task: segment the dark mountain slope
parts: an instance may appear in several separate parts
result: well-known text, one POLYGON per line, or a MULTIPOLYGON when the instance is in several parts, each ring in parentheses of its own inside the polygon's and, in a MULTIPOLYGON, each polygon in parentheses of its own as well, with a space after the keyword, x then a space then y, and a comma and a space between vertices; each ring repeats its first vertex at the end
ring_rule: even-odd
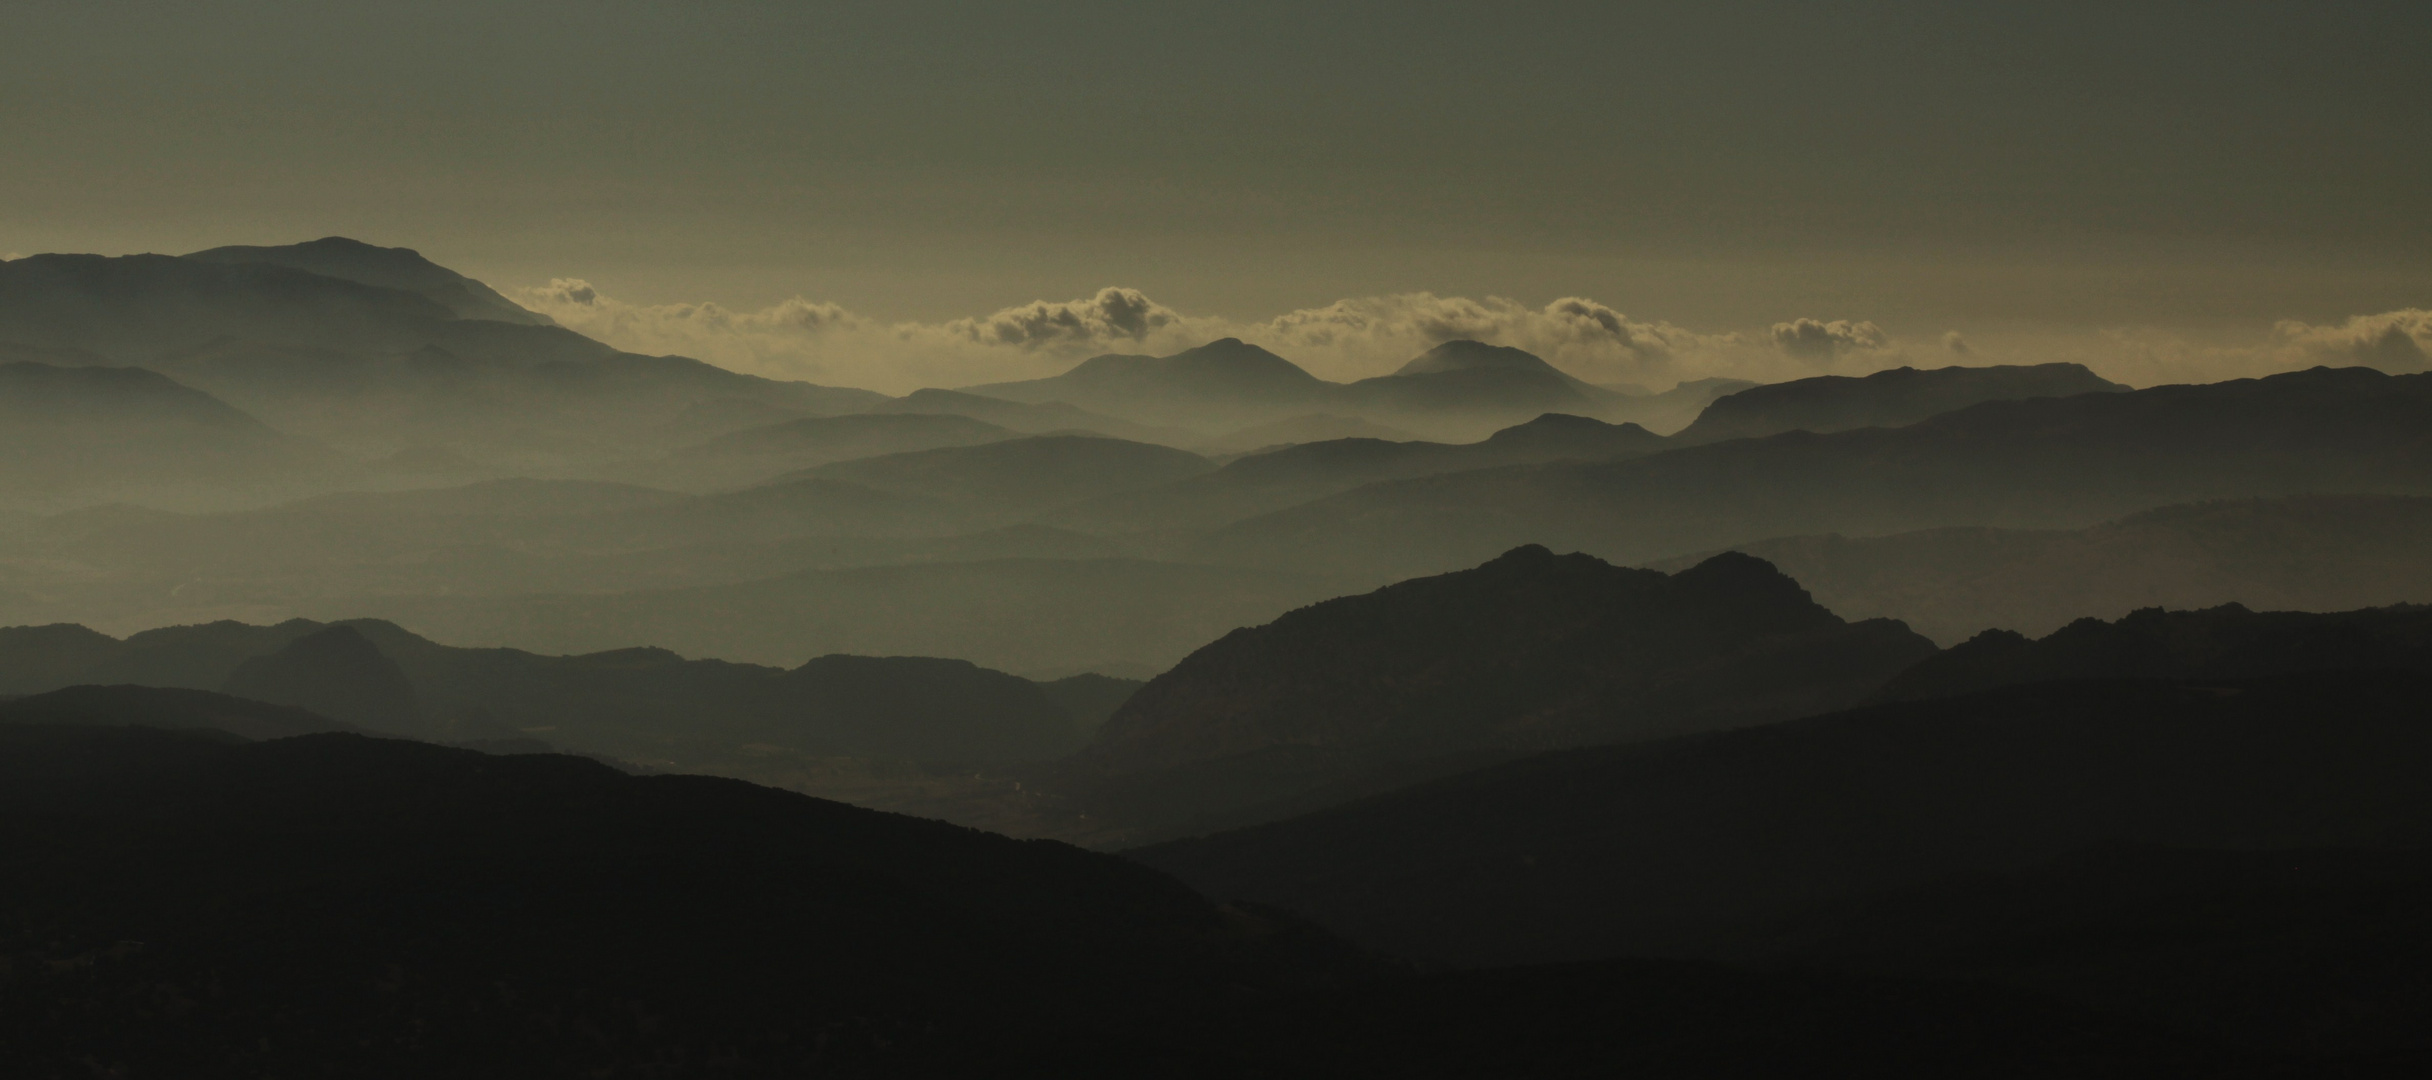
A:
POLYGON ((232 695, 255 700, 290 705, 375 731, 398 735, 425 736, 432 734, 420 697, 402 669, 353 626, 338 625, 303 634, 272 653, 247 659, 229 674, 224 689, 232 695))
POLYGON ((2004 630, 1987 631, 1894 677, 1877 696, 1879 700, 1911 700, 1965 694, 2042 681, 2105 678, 2244 678, 2303 671, 2341 668, 2411 670, 2432 675, 2432 607, 2408 606, 2337 613, 2255 612, 2235 604, 2202 611, 2140 610, 2113 622, 2082 618, 2036 641, 2004 630))
POLYGON ((366 596, 316 601, 312 610, 332 618, 376 614, 451 640, 509 642, 545 652, 589 652, 653 641, 687 654, 782 664, 825 653, 956 656, 1008 672, 1067 674, 1081 670, 1144 676, 1163 670, 1191 651, 1228 631, 1365 585, 1358 578, 1121 558, 1004 558, 807 571, 740 582, 605 595, 571 593, 470 596, 366 596))
POLYGON ((1686 444, 1765 436, 1796 430, 1824 433, 1860 428, 1905 426, 1939 414, 1990 401, 2124 392, 2130 388, 2105 380, 2078 363, 2055 363, 2029 366, 1958 367, 1923 370, 1907 367, 1881 371, 1863 377, 1821 376, 1750 388, 1718 398, 1674 438, 1686 444))
POLYGON ((1204 902, 1176 883, 1128 862, 701 777, 626 777, 584 760, 545 755, 506 757, 334 735, 243 746, 156 731, 0 727, 0 957, 0 1070, 70 1076, 94 1059, 131 1078, 284 1075, 531 1077, 620 1075, 1375 1077, 1610 1074, 1768 1076, 1802 1072, 2169 1077, 2243 1075, 2256 1063, 2015 991, 1644 962, 1413 978, 1394 975, 1284 918, 1204 902))
POLYGON ((1475 562, 1516 543, 1541 541, 1628 563, 1774 536, 1822 532, 1876 534, 1958 525, 2073 528, 2161 505, 2201 500, 2330 491, 2375 494, 2432 493, 2432 376, 2388 376, 2366 368, 2317 369, 2261 379, 1980 404, 1902 428, 1788 434, 1687 448, 1616 463, 1560 464, 1448 475, 1374 485, 1212 532, 1195 550, 1202 558, 1372 568, 1412 575, 1475 562))
POLYGON ((2198 850, 2109 843, 2025 869, 1952 875, 1924 885, 1822 906, 1756 933, 1731 951, 1778 965, 1922 978, 1997 982, 2065 998, 2096 1009, 2250 1052, 2343 1053, 2388 1061, 2393 1072, 2418 1071, 2432 1058, 2432 1040, 2419 1023, 2432 1001, 2432 931, 2418 915, 2432 899, 2432 858, 2421 851, 2366 849, 2198 850))
POLYGON ((1764 563, 1728 555, 1676 575, 1615 568, 1583 555, 1558 556, 1534 547, 1517 549, 1475 570, 1409 582, 1295 611, 1269 625, 1236 631, 1196 652, 1137 692, 1110 718, 1088 750, 1064 767, 1081 812, 1137 835, 1172 834, 1273 817, 1533 749, 1606 743, 1763 722, 1846 706, 1934 649, 1896 623, 1846 624, 1764 563))
POLYGON ((222 263, 262 263, 289 267, 332 278, 416 293, 437 302, 461 318, 553 326, 551 319, 512 303, 485 284, 432 263, 411 249, 378 247, 335 235, 310 242, 277 246, 223 246, 182 256, 189 260, 222 263))
POLYGON ((1914 885, 1954 872, 2022 867, 2107 841, 2189 846, 2432 846, 2432 803, 2419 779, 2432 764, 2432 731, 2421 706, 2432 686, 2416 675, 2324 673, 2245 682, 2082 682, 2018 687, 1969 697, 1899 704, 1651 745, 1560 752, 1288 821, 1135 853, 1211 894, 1287 906, 1374 947, 1473 963, 1715 948, 1743 929, 1828 900, 1914 885))
POLYGON ((13 959, 102 953, 81 963, 86 978, 9 987, 44 992, 49 1007, 6 1009, 9 1070, 43 1075, 98 1047, 139 1076, 227 1076, 332 1070, 350 1075, 562 1076, 713 1057, 766 1074, 969 1068, 982 1061, 1120 1058, 1121 1024, 1149 1012, 1208 1003, 1228 984, 1273 985, 1296 969, 1232 918, 1167 879, 1124 861, 702 777, 627 777, 587 761, 547 755, 506 757, 337 735, 237 746, 161 732, 0 727, 0 859, 13 869, 0 896, 13 959), (133 988, 185 1002, 172 1014, 132 1024, 133 988))
MULTIPOLYGON (((605 447, 630 448, 698 401, 735 397, 764 399, 805 413, 852 411, 884 399, 878 394, 759 379, 680 357, 631 356, 559 327, 467 317, 415 288, 440 288, 451 273, 408 255, 324 244, 307 246, 349 265, 359 277, 399 281, 408 287, 387 287, 270 262, 146 256, 41 255, 0 264, 0 341, 86 352, 107 362, 147 366, 214 394, 283 429, 344 447, 379 453, 443 443, 483 448, 599 452, 605 447)), ((291 249, 279 258, 304 265, 318 257, 291 249)))
POLYGON ((231 622, 147 631, 103 648, 86 638, 63 651, 61 627, 1 631, 0 684, 36 692, 100 681, 161 688, 211 689, 300 709, 380 732, 442 741, 539 735, 554 743, 673 767, 733 769, 748 744, 764 744, 818 755, 873 756, 956 763, 1039 760, 1073 750, 1093 723, 1068 712, 1035 683, 957 660, 827 655, 791 669, 685 658, 663 649, 629 649, 575 656, 444 646, 377 619, 331 625, 295 620, 268 628, 231 622))
POLYGON ((61 725, 195 729, 222 732, 240 739, 263 740, 322 733, 363 733, 358 728, 294 706, 274 704, 200 690, 132 685, 96 686, 87 684, 0 702, 0 724, 61 725))

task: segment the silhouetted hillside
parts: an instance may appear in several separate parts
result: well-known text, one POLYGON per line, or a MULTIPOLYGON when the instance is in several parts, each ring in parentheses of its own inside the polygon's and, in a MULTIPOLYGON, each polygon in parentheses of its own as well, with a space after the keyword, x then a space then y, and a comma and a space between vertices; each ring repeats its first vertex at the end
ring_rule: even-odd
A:
POLYGON ((1364 586, 1363 578, 1116 558, 1084 559, 1009 558, 809 571, 735 583, 601 595, 573 593, 470 596, 420 595, 365 596, 317 601, 311 609, 331 618, 373 613, 452 640, 507 641, 545 652, 588 652, 651 640, 689 654, 781 664, 824 653, 955 656, 1014 673, 1098 671, 1145 678, 1233 628, 1265 622, 1284 612, 1364 586))
POLYGON ((1575 547, 1614 561, 1634 562, 1776 536, 1829 532, 1864 535, 1961 525, 2071 529, 2161 505, 2201 500, 2330 491, 2375 494, 2432 493, 2432 375, 2388 376, 2366 368, 2316 369, 2259 379, 1980 404, 1901 428, 1789 434, 1686 448, 1621 462, 1549 465, 1447 475, 1377 484, 1219 530, 1192 550, 1201 558, 1423 573, 1474 563, 1518 542, 1575 547))
MULTIPOLYGON (((1805 536, 1733 545, 1782 567, 1838 613, 1899 618, 1938 641, 1955 643, 1991 626, 2040 636, 2081 617, 2115 618, 2145 607, 2197 608, 2235 602, 2257 609, 2331 611, 2432 600, 2432 497, 2304 495, 2203 503, 2152 510, 2081 530, 2036 530, 1954 527, 1877 537, 1805 536)), ((1704 554, 1648 564, 1657 570, 1685 568, 1704 554)))
POLYGON ((1616 422, 1634 422, 1660 434, 1672 435, 1689 425, 1716 399, 1760 384, 1748 380, 1714 377, 1685 381, 1661 393, 1651 393, 1635 385, 1605 386, 1623 396, 1621 401, 1608 407, 1606 418, 1616 422))
POLYGON ((266 740, 321 733, 361 733, 361 729, 303 709, 193 689, 129 685, 80 685, 0 702, 0 724, 134 727, 221 732, 244 740, 266 740))
POLYGON ((1686 444, 1766 436, 1797 430, 1824 433, 1860 428, 1904 426, 1947 412, 1990 401, 2127 391, 2129 387, 2105 380, 2078 363, 2053 363, 2023 366, 1957 367, 1924 370, 1908 367, 1884 370, 1863 377, 1821 376, 1744 389, 1716 399, 1694 422, 1673 437, 1686 444))
POLYGON ((142 496, 189 505, 215 494, 272 492, 331 471, 336 462, 326 450, 279 433, 219 399, 151 371, 128 367, 62 367, 44 362, 0 362, 0 502, 28 505, 75 505, 142 496))
POLYGON ((289 641, 275 652, 247 659, 230 673, 223 688, 233 696, 293 706, 379 732, 413 736, 430 735, 421 699, 402 669, 354 627, 341 625, 313 631, 289 641))
POLYGON ((1114 1066, 1137 1042, 1120 1034, 1127 1022, 1219 1002, 1228 985, 1279 987, 1315 965, 1260 940, 1255 917, 1226 913, 1133 863, 704 777, 627 777, 585 760, 545 755, 504 757, 336 734, 237 746, 173 733, 0 726, 0 855, 16 870, 0 901, 12 971, 0 1061, 18 1075, 49 1075, 98 1050, 137 1076, 231 1076, 278 1072, 562 1077, 708 1059, 767 1074, 958 1071, 991 1061, 1114 1066), (137 998, 182 1003, 165 1015, 137 998))
POLYGON ((310 242, 278 246, 223 246, 189 254, 184 259, 220 263, 261 263, 288 267, 332 278, 416 293, 441 304, 458 317, 537 325, 554 325, 551 319, 516 305, 486 285, 426 260, 418 252, 404 248, 382 248, 334 235, 310 242))
POLYGON ((295 620, 269 627, 229 622, 145 631, 121 642, 77 628, 17 628, 0 632, 0 684, 27 693, 91 682, 215 691, 296 708, 377 732, 450 742, 536 735, 551 744, 692 771, 743 772, 756 751, 974 764, 1039 760, 1075 750, 1100 718, 1070 713, 1037 684, 960 660, 826 655, 790 669, 683 657, 663 649, 639 648, 572 656, 444 646, 377 619, 328 625, 295 620))
POLYGON ((2103 678, 2234 679, 2315 670, 2346 669, 2412 670, 2432 675, 2432 607, 2412 606, 2322 614, 2299 612, 2255 612, 2235 604, 2199 611, 2140 610, 2114 622, 2080 619, 2036 641, 2007 630, 1988 630, 1893 677, 1877 696, 1887 701, 1960 695, 2033 682, 2103 678))
POLYGON ((1284 815, 1526 750, 1626 741, 1757 723, 1847 706, 1934 648, 1896 623, 1847 624, 1810 600, 1797 584, 1756 559, 1727 555, 1676 575, 1616 568, 1582 555, 1558 556, 1531 546, 1472 570, 1408 582, 1292 612, 1268 625, 1233 632, 1152 680, 1119 709, 1068 771, 1077 806, 1110 829, 1165 835, 1284 815))
POLYGON ((211 257, 41 255, 0 264, 0 340, 47 348, 80 350, 108 363, 144 365, 219 397, 281 429, 354 451, 383 454, 418 446, 474 447, 486 454, 594 454, 631 448, 699 401, 759 398, 806 413, 854 411, 885 399, 881 394, 759 379, 684 358, 628 355, 560 327, 496 319, 472 283, 413 255, 333 240, 267 252, 206 253, 211 257), (486 311, 485 317, 463 318, 453 304, 486 311), (327 262, 340 276, 298 268, 327 262))
POLYGON ((1998 982, 2060 996, 2094 1009, 2248 1051, 2386 1055, 2394 1073, 2421 1067, 2432 1043, 2417 1021, 2432 1002, 2432 932, 2415 913, 2432 900, 2432 857, 2421 851, 2374 849, 2195 850, 2109 843, 2024 869, 1957 874, 1911 888, 1829 904, 1753 933, 1730 951, 1774 964, 1933 979, 1998 982))
POLYGON ((2043 683, 1964 697, 1884 706, 1657 744, 1558 752, 1286 821, 1135 853, 1213 895, 1282 905, 1376 948, 1473 963, 1709 950, 1759 925, 1827 901, 1920 884, 1953 872, 2016 869, 2109 841, 2196 847, 2432 847, 2432 803, 2419 779, 2432 762, 2432 726, 2422 722, 2427 681, 2413 674, 2317 673, 2261 681, 2043 683))
POLYGON ((1647 962, 1406 977, 1274 913, 1216 906, 1138 864, 704 777, 627 777, 587 761, 543 754, 505 757, 334 734, 241 746, 169 732, 1 725, 0 858, 18 871, 0 891, 0 1068, 27 1075, 69 1075, 95 1059, 130 1077, 655 1075, 1369 1077, 1610 1074, 1767 1076, 1843 1069, 1878 1074, 2220 1076, 2256 1063, 2016 990, 1647 962))

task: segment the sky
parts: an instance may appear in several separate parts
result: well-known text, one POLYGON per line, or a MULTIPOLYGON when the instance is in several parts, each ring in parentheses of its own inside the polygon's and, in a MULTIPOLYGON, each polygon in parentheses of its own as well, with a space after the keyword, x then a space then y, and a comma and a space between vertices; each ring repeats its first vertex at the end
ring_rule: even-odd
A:
POLYGON ((0 253, 173 251, 340 235, 418 250, 617 345, 690 354, 760 372, 897 389, 1047 373, 1090 351, 1163 351, 1210 333, 1252 337, 1336 379, 1386 371, 1440 334, 1470 329, 1539 348, 1587 378, 1657 385, 1712 373, 1770 377, 1911 363, 2083 360, 2135 383, 2241 374, 2342 354, 2419 361, 2432 320, 2432 4, 2406 3, 1503 2, 819 3, 752 0, 418 3, 9 0, 0 19, 0 253))

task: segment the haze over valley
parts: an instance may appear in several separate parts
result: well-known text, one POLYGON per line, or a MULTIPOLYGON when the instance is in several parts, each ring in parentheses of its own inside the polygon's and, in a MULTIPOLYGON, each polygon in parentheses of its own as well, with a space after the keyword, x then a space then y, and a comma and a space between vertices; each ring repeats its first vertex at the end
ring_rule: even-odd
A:
POLYGON ((48 1078, 475 1077, 2404 1077, 2432 1066, 2432 223, 2424 12, 2405 5, 1521 5, 980 5, 228 3, 0 12, 0 230, 0 1075, 48 1078))

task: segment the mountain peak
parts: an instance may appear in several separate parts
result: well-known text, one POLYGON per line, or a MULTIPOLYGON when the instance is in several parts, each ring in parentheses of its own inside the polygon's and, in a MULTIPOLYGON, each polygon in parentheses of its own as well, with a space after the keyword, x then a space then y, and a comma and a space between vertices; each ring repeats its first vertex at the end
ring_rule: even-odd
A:
POLYGON ((191 261, 230 264, 256 263, 275 265, 366 285, 415 293, 442 304, 459 318, 554 326, 553 320, 511 302, 485 284, 430 261, 416 250, 400 247, 386 248, 346 237, 335 235, 295 244, 271 246, 230 245, 192 253, 181 257, 191 261))
POLYGON ((1432 374, 1453 371, 1498 370, 1540 372, 1560 374, 1552 365, 1536 355, 1514 347, 1492 345, 1469 339, 1455 339, 1438 345, 1410 361, 1393 373, 1398 376, 1432 374))

